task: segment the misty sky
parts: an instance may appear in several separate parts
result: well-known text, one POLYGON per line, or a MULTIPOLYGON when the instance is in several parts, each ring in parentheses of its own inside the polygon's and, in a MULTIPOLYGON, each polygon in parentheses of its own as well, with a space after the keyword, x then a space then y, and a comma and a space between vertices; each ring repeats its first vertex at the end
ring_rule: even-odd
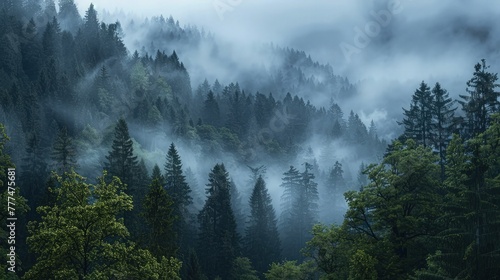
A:
POLYGON ((455 97, 465 93, 466 81, 471 77, 474 65, 485 57, 493 72, 500 72, 500 2, 493 0, 468 1, 464 0, 421 1, 409 0, 321 0, 309 1, 287 0, 143 0, 139 2, 130 0, 117 1, 105 0, 76 0, 82 15, 92 1, 99 12, 105 9, 119 18, 119 13, 141 17, 163 15, 167 17, 171 15, 180 22, 181 26, 194 25, 214 33, 217 38, 245 46, 256 44, 272 43, 284 47, 291 47, 306 51, 314 60, 332 65, 335 73, 347 77, 353 82, 366 81, 360 85, 364 103, 354 99, 347 107, 358 112, 364 121, 385 119, 388 102, 396 102, 397 110, 409 103, 411 95, 423 79, 432 86, 438 81, 455 97), (375 24, 377 15, 381 16, 375 24), (367 38, 367 31, 372 33, 367 38))

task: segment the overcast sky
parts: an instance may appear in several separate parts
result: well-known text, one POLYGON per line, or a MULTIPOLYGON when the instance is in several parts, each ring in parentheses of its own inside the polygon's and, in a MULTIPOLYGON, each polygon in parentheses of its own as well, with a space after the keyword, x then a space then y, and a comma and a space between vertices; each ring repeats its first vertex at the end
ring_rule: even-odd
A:
POLYGON ((420 72, 431 59, 435 59, 435 65, 429 71, 443 72, 443 68, 455 67, 458 63, 469 64, 467 73, 473 68, 470 64, 487 54, 496 60, 498 56, 498 38, 499 33, 500 2, 493 0, 468 1, 464 0, 422 0, 418 1, 406 0, 381 1, 377 0, 317 0, 313 1, 283 0, 146 0, 138 1, 126 0, 76 0, 82 15, 92 1, 99 11, 105 9, 111 12, 121 10, 126 14, 133 14, 138 16, 171 15, 180 21, 181 25, 194 24, 214 32, 217 36, 240 42, 273 42, 278 45, 289 46, 305 50, 318 60, 330 63, 339 70, 351 75, 356 79, 404 74, 413 75, 410 64, 420 72), (377 35, 370 37, 370 42, 361 48, 357 47, 351 55, 346 55, 349 45, 356 47, 355 42, 358 29, 365 31, 368 26, 377 35), (375 25, 369 26, 375 18, 374 14, 384 14, 388 10, 391 16, 378 33, 375 25), (383 71, 378 70, 380 63, 387 63, 394 66, 383 71), (359 72, 359 66, 370 64, 364 71, 359 72), (479 28, 488 28, 482 35, 479 28), (470 52, 476 50, 475 56, 470 52), (366 71, 373 73, 366 75, 366 71))
MULTIPOLYGON (((273 43, 282 47, 291 47, 306 51, 314 60, 332 65, 335 73, 349 78, 352 82, 365 81, 360 86, 362 100, 355 99, 343 105, 358 112, 365 122, 371 119, 384 120, 392 109, 400 114, 402 106, 408 105, 412 93, 423 79, 432 87, 438 81, 456 98, 465 93, 466 81, 471 78, 474 65, 484 57, 491 66, 491 71, 500 73, 500 0, 439 0, 319 0, 309 1, 301 0, 153 0, 131 1, 100 0, 93 2, 99 12, 105 9, 112 13, 121 11, 125 14, 141 17, 163 15, 167 17, 171 15, 180 22, 181 26, 194 25, 214 33, 217 38, 246 46, 250 43, 273 43)), ((92 0, 76 0, 82 15, 92 0)), ((389 118, 390 123, 396 122, 389 118)))

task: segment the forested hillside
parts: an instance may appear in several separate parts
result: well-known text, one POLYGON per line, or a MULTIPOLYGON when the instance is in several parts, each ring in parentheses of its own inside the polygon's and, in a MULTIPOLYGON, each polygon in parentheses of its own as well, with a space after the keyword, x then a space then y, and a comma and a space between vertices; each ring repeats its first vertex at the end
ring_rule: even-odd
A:
POLYGON ((357 112, 343 106, 341 101, 359 93, 356 87, 329 65, 316 62, 303 51, 268 44, 257 51, 265 63, 242 65, 227 53, 232 47, 217 40, 216 36, 191 25, 183 26, 172 17, 159 16, 139 22, 103 22, 93 5, 80 12, 73 0, 31 0, 27 1, 1 0, 0 13, 0 184, 2 188, 2 223, 9 225, 15 216, 15 230, 3 227, 1 237, 15 236, 2 245, 2 279, 428 279, 496 279, 500 274, 500 142, 499 81, 484 59, 471 66, 471 79, 462 83, 468 89, 454 101, 441 83, 413 85, 417 89, 401 113, 399 139, 384 139, 377 134, 377 122, 365 123, 357 112))

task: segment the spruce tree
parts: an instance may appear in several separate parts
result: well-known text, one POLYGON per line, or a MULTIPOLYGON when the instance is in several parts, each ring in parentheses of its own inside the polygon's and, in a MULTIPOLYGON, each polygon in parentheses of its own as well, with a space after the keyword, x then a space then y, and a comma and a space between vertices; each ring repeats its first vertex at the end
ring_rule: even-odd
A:
POLYGON ((152 171, 151 180, 158 179, 160 185, 164 187, 166 184, 165 178, 161 172, 161 171, 158 165, 156 163, 152 171))
POLYGON ((449 96, 448 92, 437 82, 435 86, 432 90, 432 100, 433 98, 432 109, 433 123, 431 123, 433 140, 432 140, 434 148, 438 151, 440 157, 441 177, 444 181, 445 174, 446 148, 455 128, 455 120, 454 113, 457 108, 453 108, 454 101, 449 96))
POLYGON ((186 249, 189 242, 189 227, 188 229, 189 213, 188 208, 192 202, 191 194, 191 190, 189 186, 186 182, 185 176, 183 175, 181 159, 173 143, 172 143, 168 151, 165 167, 165 175, 166 189, 168 193, 172 198, 173 201, 174 215, 178 217, 174 224, 174 229, 179 238, 178 245, 182 250, 186 249))
POLYGON ((204 105, 202 113, 203 118, 203 122, 214 126, 218 126, 220 123, 220 112, 219 105, 215 97, 214 93, 210 90, 207 95, 207 99, 204 101, 204 105))
MULTIPOLYGON (((137 179, 138 163, 137 156, 134 155, 132 139, 130 137, 126 121, 122 118, 120 118, 117 123, 114 133, 114 138, 111 149, 106 157, 107 161, 103 169, 107 170, 110 177, 117 176, 126 186, 125 192, 136 200, 136 194, 141 191, 137 187, 137 179)), ((124 217, 125 219, 125 224, 130 231, 134 238, 137 238, 138 232, 138 214, 137 209, 133 209, 133 211, 125 213, 124 217)))
POLYGON ((173 224, 177 217, 174 214, 173 202, 172 198, 168 195, 163 186, 158 178, 154 178, 149 188, 149 190, 143 201, 143 210, 142 215, 147 226, 146 234, 147 246, 149 250, 156 258, 161 259, 162 256, 169 257, 175 257, 178 247, 176 243, 176 233, 173 228, 173 224))
POLYGON ((412 97, 410 108, 408 110, 403 108, 405 117, 402 122, 397 123, 404 126, 404 136, 408 139, 414 139, 419 144, 427 146, 431 143, 432 136, 431 132, 432 120, 432 97, 430 89, 424 81, 422 81, 419 88, 415 92, 412 97))
POLYGON ((107 161, 105 164, 105 168, 108 172, 110 176, 116 176, 120 178, 123 183, 127 185, 127 194, 131 194, 134 192, 135 182, 135 177, 134 175, 138 166, 137 156, 134 155, 132 138, 131 140, 126 122, 122 117, 118 121, 114 131, 114 138, 111 149, 106 157, 107 161))
POLYGON ((490 66, 486 66, 486 61, 482 58, 481 63, 477 63, 474 67, 475 71, 472 78, 467 83, 467 91, 468 95, 460 95, 461 99, 459 102, 462 106, 463 111, 466 113, 464 132, 467 138, 471 138, 476 135, 485 131, 491 120, 491 114, 499 111, 499 103, 498 98, 500 93, 494 90, 500 86, 497 82, 498 78, 497 73, 492 73, 487 71, 490 66))
POLYGON ((271 263, 280 261, 281 245, 277 228, 277 223, 275 211, 273 207, 271 198, 266 187, 265 181, 259 176, 253 190, 250 200, 250 215, 245 232, 244 245, 245 256, 249 258, 255 269, 261 274, 267 271, 271 263))
POLYGON ((236 230, 236 224, 231 205, 229 176, 223 164, 216 164, 209 174, 209 181, 207 190, 208 198, 203 208, 198 215, 199 226, 198 251, 200 262, 207 276, 211 279, 218 276, 224 279, 230 279, 229 274, 231 270, 233 262, 239 254, 239 237, 236 230))
POLYGON ((300 173, 292 166, 289 171, 285 172, 282 185, 285 189, 282 196, 283 210, 281 217, 283 244, 283 251, 286 258, 299 260, 303 258, 300 253, 301 248, 305 247, 305 243, 310 237, 309 233, 314 223, 317 219, 318 201, 319 198, 317 188, 317 184, 314 180, 314 176, 312 172, 312 165, 305 162, 305 171, 300 173))
POLYGON ((61 128, 58 133, 58 134, 54 143, 51 157, 59 174, 63 174, 70 171, 71 169, 76 167, 76 152, 70 136, 69 138, 67 131, 65 127, 61 128))

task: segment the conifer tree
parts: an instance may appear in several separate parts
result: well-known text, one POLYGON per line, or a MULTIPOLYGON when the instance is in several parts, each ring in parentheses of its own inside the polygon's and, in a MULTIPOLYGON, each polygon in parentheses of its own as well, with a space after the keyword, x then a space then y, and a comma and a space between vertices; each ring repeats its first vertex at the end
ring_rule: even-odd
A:
POLYGON ((54 143, 51 157, 55 164, 55 166, 60 175, 70 171, 71 169, 76 167, 76 152, 74 146, 72 142, 72 138, 68 136, 67 130, 64 126, 63 128, 59 130, 58 134, 54 143))
POLYGON ((162 173, 158 165, 156 163, 152 171, 151 180, 158 179, 160 185, 164 187, 166 184, 165 178, 162 173))
POLYGON ((419 88, 415 92, 412 97, 410 108, 408 110, 403 108, 405 117, 402 122, 397 123, 404 126, 404 134, 407 139, 414 139, 417 144, 428 146, 431 142, 432 136, 431 132, 432 120, 432 106, 433 98, 431 94, 430 89, 424 81, 422 81, 419 88))
POLYGON ((229 274, 231 270, 233 262, 239 253, 239 237, 236 230, 236 224, 233 212, 231 208, 230 187, 229 176, 223 164, 216 164, 209 174, 209 182, 207 185, 207 190, 208 198, 203 208, 198 215, 199 224, 198 253, 200 258, 200 262, 207 276, 211 279, 218 276, 224 279, 230 279, 229 274))
POLYGON ((201 266, 200 266, 198 258, 196 252, 193 250, 191 250, 189 256, 189 260, 187 266, 186 279, 189 280, 203 280, 207 279, 203 274, 201 266))
POLYGON ((432 100, 433 98, 432 109, 433 122, 431 125, 432 129, 433 145, 435 149, 437 149, 440 157, 441 177, 444 181, 445 174, 446 148, 455 128, 455 120, 454 113, 457 108, 452 107, 454 103, 446 90, 442 88, 440 84, 437 82, 435 86, 432 90, 432 100))
MULTIPOLYGON (((118 121, 114 131, 114 138, 111 149, 106 157, 107 161, 105 164, 104 169, 108 171, 110 177, 115 176, 119 178, 126 186, 125 192, 129 195, 133 197, 139 192, 137 176, 136 176, 138 169, 138 163, 137 156, 134 155, 132 138, 131 140, 126 122, 122 117, 118 121)), ((125 213, 125 224, 130 231, 134 238, 137 238, 138 230, 138 214, 137 209, 135 209, 131 212, 125 213)))
POLYGON ((210 90, 207 95, 207 99, 204 101, 204 105, 202 113, 203 118, 203 122, 214 126, 218 126, 220 123, 220 112, 219 105, 215 97, 214 93, 210 90))
POLYGON ((317 218, 318 202, 318 198, 317 183, 315 182, 311 164, 305 162, 305 171, 300 173, 292 166, 289 171, 285 172, 282 185, 285 189, 282 197, 283 209, 281 217, 284 257, 291 259, 302 259, 300 252, 301 248, 305 246, 305 242, 309 239, 310 235, 309 233, 313 225, 317 218))
POLYGON ((465 124, 465 129, 464 133, 467 138, 471 138, 476 135, 485 131, 491 120, 491 115, 499 110, 499 102, 498 98, 500 93, 496 90, 500 85, 497 83, 498 77, 497 73, 493 73, 486 71, 491 67, 486 65, 485 59, 481 59, 481 63, 477 63, 474 67, 475 71, 472 78, 467 83, 467 91, 468 95, 460 95, 461 99, 459 102, 462 106, 463 111, 466 113, 465 124))
POLYGON ((276 215, 273 207, 271 198, 266 187, 265 181, 259 176, 253 190, 250 200, 250 216, 245 230, 244 247, 245 256, 249 258, 256 270, 261 274, 267 271, 271 263, 280 261, 281 245, 277 228, 277 224, 276 215))
POLYGON ((232 179, 231 177, 230 182, 230 186, 231 206, 235 219, 237 227, 237 231, 240 236, 242 236, 244 232, 246 222, 246 218, 245 209, 242 202, 242 197, 236 185, 232 179))
POLYGON ((127 193, 131 195, 134 191, 135 184, 135 171, 137 170, 138 164, 137 156, 134 155, 132 138, 131 140, 126 122, 122 117, 118 121, 114 131, 114 138, 111 150, 106 157, 107 161, 105 164, 105 168, 109 173, 110 176, 116 176, 120 178, 123 183, 127 185, 127 193))
POLYGON ((162 256, 169 257, 175 257, 178 247, 176 243, 176 233, 173 228, 173 223, 177 218, 174 214, 173 202, 171 197, 169 196, 158 178, 154 178, 149 188, 149 190, 143 201, 143 210, 142 215, 147 225, 146 234, 146 241, 148 249, 156 258, 161 259, 162 256))
POLYGON ((95 278, 112 279, 118 276, 128 279, 179 279, 178 274, 180 267, 179 261, 174 258, 157 260, 146 250, 138 249, 135 244, 127 242, 128 231, 123 222, 118 216, 125 211, 132 210, 132 198, 123 192, 124 187, 118 178, 114 178, 110 183, 106 183, 104 176, 100 177, 96 185, 87 184, 84 178, 72 171, 66 178, 57 177, 60 187, 55 190, 57 194, 57 201, 55 206, 42 206, 37 209, 42 216, 42 220, 29 223, 30 237, 26 240, 33 252, 37 254, 37 262, 25 275, 25 279, 90 279, 95 278))
POLYGON ((174 229, 179 239, 178 241, 178 245, 182 250, 186 249, 189 241, 189 230, 188 226, 189 216, 189 210, 188 208, 192 202, 191 191, 190 187, 186 182, 185 176, 183 175, 181 159, 173 143, 171 143, 167 155, 165 167, 165 180, 167 193, 172 197, 174 213, 174 215, 179 218, 174 222, 174 229))

